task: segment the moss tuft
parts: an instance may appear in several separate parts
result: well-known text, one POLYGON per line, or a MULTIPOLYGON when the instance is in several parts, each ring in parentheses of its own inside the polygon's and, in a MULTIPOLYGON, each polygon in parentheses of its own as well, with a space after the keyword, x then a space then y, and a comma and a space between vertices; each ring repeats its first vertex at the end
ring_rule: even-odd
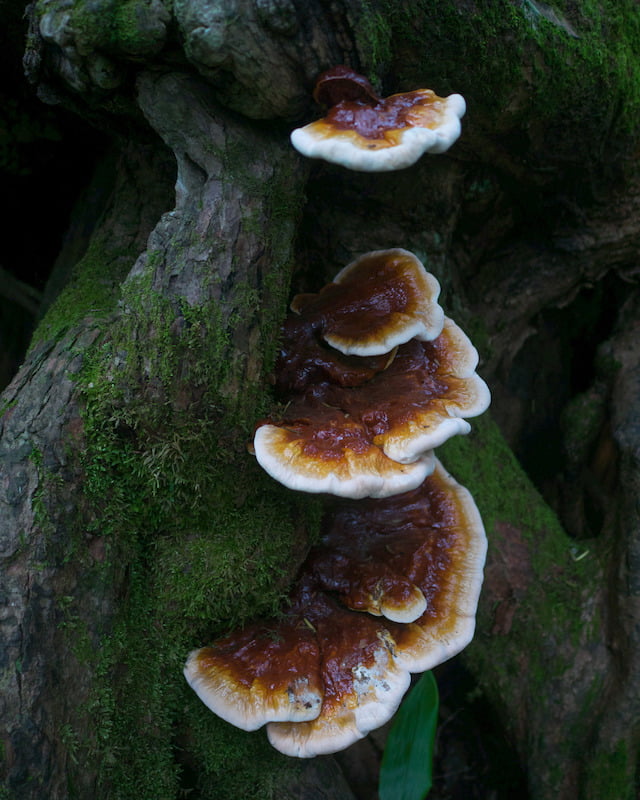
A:
MULTIPOLYGON (((202 797, 269 796, 281 775, 283 762, 264 741, 264 736, 231 733, 227 724, 215 719, 186 686, 181 671, 188 652, 256 616, 273 613, 280 606, 297 564, 319 526, 320 502, 286 490, 263 473, 245 449, 254 422, 270 403, 260 381, 238 398, 225 391, 237 368, 228 360, 229 338, 216 302, 190 307, 154 292, 147 274, 126 282, 119 317, 112 322, 109 333, 86 358, 78 383, 83 399, 86 446, 82 458, 85 500, 93 518, 87 531, 104 542, 105 560, 92 566, 96 582, 112 578, 127 587, 115 618, 97 646, 71 626, 79 657, 88 661, 97 679, 85 710, 97 735, 86 751, 101 764, 101 782, 111 798, 172 797, 204 770, 208 787, 202 797), (239 777, 228 772, 229 765, 242 763, 243 792, 238 790, 239 777), (182 737, 198 751, 188 755, 182 737), (190 758, 198 761, 191 776, 190 758)), ((67 731, 68 742, 76 732, 67 731)))
POLYGON ((44 340, 56 340, 75 325, 88 316, 99 318, 107 316, 115 310, 121 280, 125 277, 131 266, 131 254, 124 249, 120 255, 111 251, 106 259, 107 247, 98 234, 92 240, 85 254, 76 264, 67 284, 39 324, 32 338, 31 347, 44 340))
MULTIPOLYGON (((574 641, 591 636, 594 629, 593 621, 585 618, 584 597, 596 583, 600 574, 599 560, 593 551, 581 558, 576 545, 565 532, 555 515, 536 490, 510 450, 494 422, 486 413, 474 422, 474 431, 468 437, 457 437, 440 448, 443 462, 456 478, 471 491, 483 517, 489 543, 489 560, 511 559, 520 555, 519 538, 526 542, 535 579, 517 587, 516 605, 509 633, 518 637, 527 656, 532 685, 546 686, 551 676, 562 674, 567 667, 563 654, 546 639, 546 630, 560 631, 574 641)), ((508 691, 510 673, 519 669, 506 636, 482 637, 482 631, 493 629, 495 609, 487 606, 481 597, 477 636, 466 654, 471 660, 485 663, 478 667, 478 675, 485 670, 504 674, 504 691, 508 691)))
POLYGON ((637 796, 637 788, 634 777, 634 763, 629 754, 627 741, 621 740, 614 750, 607 752, 602 752, 592 759, 587 759, 587 765, 585 785, 587 789, 585 796, 593 800, 634 800, 637 796))
MULTIPOLYGON (((462 92, 476 120, 489 127, 495 137, 509 134, 519 127, 526 127, 525 137, 557 136, 553 149, 561 149, 561 142, 584 142, 585 151, 561 154, 566 160, 593 159, 594 155, 603 156, 637 134, 640 112, 640 20, 634 0, 580 3, 535 3, 530 0, 503 0, 490 4, 459 3, 454 0, 419 0, 415 2, 383 0, 371 0, 364 7, 358 35, 361 63, 373 73, 394 74, 394 90, 410 89, 425 84, 440 94, 462 92)), ((522 141, 509 142, 510 153, 517 155, 522 141)))
MULTIPOLYGON (((149 57, 160 51, 164 45, 166 34, 165 27, 169 20, 169 14, 161 0, 80 0, 76 0, 69 11, 77 48, 81 55, 94 55, 100 52, 138 58, 149 57)), ((47 8, 45 3, 40 3, 41 13, 45 13, 47 8)))

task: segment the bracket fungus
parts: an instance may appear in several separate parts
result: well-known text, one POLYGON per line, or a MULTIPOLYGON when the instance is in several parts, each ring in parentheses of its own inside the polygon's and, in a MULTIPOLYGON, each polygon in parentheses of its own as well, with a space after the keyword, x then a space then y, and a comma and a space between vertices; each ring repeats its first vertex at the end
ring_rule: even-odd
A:
MULTIPOLYGON (((487 547, 482 521, 471 495, 444 470, 432 451, 451 436, 469 432, 468 418, 482 413, 491 402, 488 387, 475 372, 479 356, 467 337, 438 304, 440 285, 414 254, 399 248, 368 252, 345 267, 320 292, 296 295, 283 327, 273 386, 282 410, 256 424, 252 450, 261 466, 275 479, 293 489, 336 496, 326 503, 322 536, 306 556, 283 609, 272 619, 257 621, 189 654, 184 676, 199 697, 216 715, 247 731, 266 725, 270 743, 287 756, 310 757, 342 750, 391 719, 410 684, 410 673, 425 671, 458 653, 472 639, 487 547)), ((425 152, 443 152, 457 139, 466 102, 459 94, 440 99, 430 89, 378 98, 368 80, 344 66, 321 74, 314 92, 315 101, 328 107, 327 117, 293 132, 290 139, 300 152, 362 171, 384 171, 410 166, 425 152)))
POLYGON ((442 329, 444 312, 437 302, 440 291, 439 284, 412 252, 399 248, 389 250, 373 251, 359 257, 338 272, 334 279, 317 293, 296 295, 291 304, 291 310, 307 319, 314 327, 318 327, 325 342, 346 355, 371 356, 389 353, 393 348, 414 338, 427 341, 436 337, 442 329))
POLYGON ((279 617, 251 625, 189 655, 184 676, 204 703, 222 718, 251 731, 267 723, 267 736, 274 747, 289 756, 308 757, 342 750, 391 718, 409 686, 411 672, 424 671, 456 654, 472 639, 486 551, 486 536, 472 496, 437 463, 432 474, 414 491, 382 500, 340 501, 326 513, 326 533, 304 563, 287 607, 279 617), (378 606, 354 610, 344 598, 363 587, 358 565, 367 560, 369 579, 378 571, 380 583, 395 597, 390 576, 396 574, 398 588, 410 582, 424 598, 421 613, 415 607, 404 622, 380 618, 378 606), (333 581, 330 566, 332 552, 336 561, 346 560, 353 566, 333 581))
POLYGON ((302 613, 293 600, 291 606, 280 619, 257 623, 190 654, 184 670, 187 681, 206 706, 224 720, 246 731, 253 731, 271 721, 301 721, 315 719, 320 712, 323 694, 320 672, 320 653, 315 633, 304 621, 302 613))
POLYGON ((260 465, 276 480, 293 489, 355 498, 391 496, 417 487, 433 468, 432 450, 454 435, 470 431, 466 418, 482 413, 490 403, 489 389, 475 371, 479 354, 461 329, 446 317, 437 302, 439 285, 413 254, 400 249, 368 253, 343 269, 334 281, 315 295, 300 295, 291 303, 295 313, 284 323, 282 343, 276 365, 275 389, 279 398, 286 406, 279 416, 260 421, 254 435, 253 450, 260 465))
POLYGON ((383 98, 378 97, 367 79, 345 66, 337 66, 321 74, 317 81, 313 95, 317 103, 328 107, 325 117, 295 130, 291 134, 291 143, 302 155, 326 160, 356 171, 390 171, 404 168, 413 164, 425 153, 443 153, 456 141, 460 134, 460 121, 466 110, 464 98, 457 93, 441 99, 430 89, 420 89, 383 98))

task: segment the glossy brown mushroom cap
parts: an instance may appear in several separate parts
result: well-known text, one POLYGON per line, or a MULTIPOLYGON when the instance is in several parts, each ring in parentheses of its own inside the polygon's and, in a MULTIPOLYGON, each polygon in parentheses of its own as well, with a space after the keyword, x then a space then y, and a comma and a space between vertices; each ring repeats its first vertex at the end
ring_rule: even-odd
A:
MULTIPOLYGON (((323 667, 325 695, 319 717, 306 722, 274 723, 267 726, 269 739, 275 747, 288 755, 306 757, 332 752, 355 741, 390 719, 397 703, 397 692, 403 684, 402 671, 419 672, 429 669, 455 655, 471 641, 475 627, 475 615, 482 582, 487 543, 480 515, 469 492, 455 481, 438 462, 435 471, 420 487, 404 495, 382 500, 338 501, 329 516, 329 531, 320 547, 328 552, 335 545, 357 537, 362 540, 352 548, 359 558, 366 557, 370 563, 381 565, 381 575, 389 569, 406 576, 420 589, 426 601, 426 610, 414 622, 403 624, 379 618, 366 624, 358 621, 368 616, 336 607, 325 619, 323 628, 316 623, 322 653, 341 653, 331 664, 345 664, 329 674, 323 667), (351 645, 353 653, 369 653, 362 692, 351 676, 359 674, 360 654, 354 664, 344 656, 342 634, 336 639, 335 629, 348 632, 357 645, 351 645), (370 666, 377 659, 384 667, 391 691, 376 697, 376 688, 380 683, 379 670, 370 666), (344 686, 340 694, 332 687, 344 686)), ((313 551, 304 570, 317 582, 313 551)), ((353 573, 353 582, 358 583, 357 568, 353 573)), ((327 587, 325 592, 332 597, 334 593, 327 587)))
POLYGON ((256 430, 253 447, 259 463, 273 477, 292 489, 313 492, 327 492, 346 497, 385 497, 415 488, 426 476, 429 453, 453 435, 469 433, 470 426, 466 419, 482 413, 489 406, 490 394, 485 382, 475 373, 477 352, 461 329, 448 318, 441 334, 432 341, 412 340, 398 347, 393 359, 386 369, 375 372, 354 386, 336 384, 330 376, 324 378, 302 363, 293 372, 283 366, 281 372, 297 391, 292 393, 282 379, 276 384, 284 400, 290 400, 281 417, 263 421, 256 430))
POLYGON ((442 329, 444 314, 437 302, 440 290, 437 280, 428 272, 414 254, 401 248, 375 251, 364 254, 341 270, 334 279, 317 294, 296 295, 291 304, 291 309, 316 324, 323 339, 334 348, 347 355, 371 356, 390 352, 393 348, 415 337, 422 340, 430 340, 436 337, 442 329))
POLYGON ((315 718, 319 713, 324 692, 320 676, 319 649, 315 636, 300 616, 293 613, 281 619, 255 624, 215 642, 212 646, 192 651, 183 670, 188 683, 204 703, 219 716, 239 728, 249 731, 257 729, 269 721, 284 720, 306 720, 315 718))
POLYGON ((395 712, 410 683, 410 674, 398 661, 394 653, 394 643, 385 626, 370 616, 346 611, 326 595, 311 611, 310 620, 316 629, 322 652, 322 674, 325 693, 320 713, 315 719, 305 723, 286 722, 268 724, 267 731, 269 740, 276 749, 290 756, 307 758, 342 750, 389 720, 395 712))
POLYGON ((321 77, 313 94, 316 99, 329 107, 325 117, 293 131, 291 135, 291 142, 297 150, 308 157, 321 158, 355 170, 366 171, 386 171, 404 168, 413 164, 426 152, 441 153, 448 149, 460 134, 460 120, 466 109, 465 100, 457 93, 445 98, 439 97, 429 88, 394 94, 386 98, 377 98, 367 79, 341 66, 334 74, 330 70, 321 77))
POLYGON ((410 673, 427 670, 459 652, 472 639, 486 551, 486 540, 480 516, 470 494, 437 463, 434 473, 412 492, 383 500, 339 501, 328 511, 324 538, 308 557, 292 590, 289 605, 279 618, 250 626, 190 655, 184 675, 203 701, 221 717, 249 731, 266 722, 271 744, 289 756, 310 757, 343 749, 390 719, 409 685, 410 673), (397 575, 397 584, 410 583, 420 591, 427 607, 415 621, 404 624, 349 608, 350 599, 371 584, 376 572, 392 598, 398 597, 391 578, 397 575), (331 553, 344 559, 338 573, 331 572, 331 553), (360 565, 367 563, 367 576, 359 573, 360 565))

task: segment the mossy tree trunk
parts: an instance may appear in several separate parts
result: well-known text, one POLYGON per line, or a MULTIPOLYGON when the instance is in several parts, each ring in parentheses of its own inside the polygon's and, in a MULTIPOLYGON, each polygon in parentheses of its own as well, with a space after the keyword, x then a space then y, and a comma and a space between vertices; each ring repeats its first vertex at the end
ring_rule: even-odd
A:
MULTIPOLYGON (((287 491, 263 474, 245 449, 255 421, 270 409, 269 377, 281 321, 291 292, 317 289, 356 254, 397 245, 415 251, 441 282, 445 309, 471 334, 483 356, 482 372, 494 390, 494 419, 477 422, 474 434, 443 448, 444 464, 474 493, 488 529, 490 549, 476 639, 461 661, 476 690, 497 720, 488 735, 510 740, 524 777, 518 787, 532 798, 633 798, 637 786, 639 698, 638 377, 640 353, 636 254, 640 237, 639 192, 633 164, 639 106, 638 23, 633 3, 588 4, 570 15, 558 4, 502 2, 481 13, 464 3, 310 2, 99 2, 89 5, 42 0, 31 6, 25 67, 43 99, 64 103, 108 132, 112 143, 76 213, 75 223, 53 271, 46 310, 23 366, 2 397, 0 425, 1 768, 7 798, 169 797, 372 797, 348 757, 298 763, 272 752, 261 733, 243 734, 214 718, 188 690, 179 674, 186 652, 247 619, 276 610, 317 528, 319 502, 287 491), (409 171, 369 176, 303 161, 288 144, 291 121, 314 116, 309 94, 317 72, 343 62, 367 73, 387 93, 420 86, 464 93, 469 106, 462 139, 450 155, 425 158, 409 171), (535 490, 513 451, 539 486, 535 490)), ((478 764, 472 798, 511 791, 478 764)), ((477 739, 488 732, 477 718, 470 724, 477 739)), ((441 777, 433 793, 447 797, 447 778, 441 777)), ((448 738, 443 737, 439 759, 446 770, 448 738)))

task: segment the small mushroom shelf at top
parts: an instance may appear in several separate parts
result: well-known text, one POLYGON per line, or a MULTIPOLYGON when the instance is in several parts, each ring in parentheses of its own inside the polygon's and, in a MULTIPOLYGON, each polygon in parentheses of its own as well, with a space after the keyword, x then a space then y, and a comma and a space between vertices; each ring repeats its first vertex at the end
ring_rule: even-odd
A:
POLYGON ((479 355, 469 340, 454 322, 446 318, 437 302, 439 287, 435 278, 427 273, 417 257, 404 249, 371 252, 361 257, 340 272, 334 281, 315 295, 300 295, 291 302, 294 313, 284 323, 281 348, 276 364, 275 390, 285 407, 281 414, 259 422, 252 446, 259 463, 274 478, 290 488, 310 492, 324 492, 347 497, 385 497, 416 488, 433 469, 432 450, 454 435, 470 431, 466 418, 480 414, 489 406, 490 394, 485 382, 475 373, 479 355))
POLYGON ((421 89, 380 98, 367 79, 345 66, 337 66, 321 74, 317 80, 313 95, 317 103, 328 107, 325 117, 295 130, 291 133, 291 143, 304 156, 323 159, 357 171, 390 171, 404 168, 413 164, 425 153, 443 153, 456 141, 460 134, 460 121, 466 110, 464 98, 456 93, 445 98, 439 97, 430 89, 421 89))
POLYGON ((310 757, 343 749, 390 719, 410 684, 410 673, 426 670, 458 653, 472 638, 486 552, 486 539, 482 522, 471 495, 437 463, 433 472, 419 487, 408 493, 377 500, 337 500, 328 508, 323 525, 325 533, 306 560, 291 593, 290 602, 279 617, 260 621, 191 653, 185 667, 185 677, 202 701, 216 714, 247 731, 266 725, 271 745, 289 756, 310 757))

